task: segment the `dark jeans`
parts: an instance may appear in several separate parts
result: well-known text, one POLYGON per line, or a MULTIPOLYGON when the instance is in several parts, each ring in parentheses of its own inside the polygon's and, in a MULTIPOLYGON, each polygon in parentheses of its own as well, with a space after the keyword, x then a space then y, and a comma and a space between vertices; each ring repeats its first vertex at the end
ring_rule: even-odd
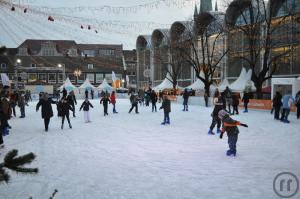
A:
POLYGON ((106 104, 107 105, 103 105, 104 109, 104 113, 105 115, 108 114, 108 105, 106 104))
POLYGON ((205 106, 208 107, 208 97, 204 97, 205 102, 205 106))
POLYGON ((116 110, 115 103, 113 103, 113 113, 114 113, 118 112, 116 110))
POLYGON ((232 135, 228 135, 228 143, 230 151, 235 152, 236 152, 236 145, 238 138, 238 134, 234 134, 232 135))
POLYGON ((152 102, 152 112, 155 112, 153 111, 157 112, 156 102, 152 102))
POLYGON ((286 120, 287 122, 289 114, 290 113, 290 109, 288 108, 283 108, 282 113, 281 119, 282 121, 286 120))
POLYGON ((233 108, 233 113, 234 115, 236 111, 236 114, 239 114, 238 107, 238 105, 234 105, 233 108))
POLYGON ((44 118, 45 131, 46 130, 48 130, 48 127, 50 122, 50 118, 44 118))
POLYGON ((70 125, 70 121, 69 114, 64 114, 66 115, 62 115, 62 125, 63 127, 64 123, 66 117, 68 122, 70 125))
POLYGON ((300 117, 300 104, 298 104, 297 107, 297 119, 299 119, 300 117))
POLYGON ((220 129, 221 125, 221 121, 218 116, 214 116, 212 120, 212 123, 210 127, 211 132, 214 128, 217 123, 217 129, 220 129))
POLYGON ((279 120, 280 115, 280 111, 281 107, 274 107, 274 119, 278 119, 279 120))
POLYGON ((248 102, 244 102, 244 105, 245 111, 248 111, 248 102))
POLYGON ((16 117, 16 109, 15 111, 16 104, 11 104, 11 108, 14 116, 16 117))
POLYGON ((170 123, 168 122, 170 122, 169 113, 170 112, 164 112, 164 122, 170 123))
POLYGON ((2 129, 0 129, 0 145, 4 143, 3 140, 2 133, 2 129))
POLYGON ((21 117, 25 117, 25 104, 24 106, 20 106, 21 117))
POLYGON ((75 115, 75 105, 73 104, 71 105, 73 109, 73 117, 77 117, 75 115))
POLYGON ((132 104, 131 109, 130 107, 129 113, 131 113, 131 112, 135 107, 135 112, 138 113, 138 105, 139 104, 136 103, 132 104))

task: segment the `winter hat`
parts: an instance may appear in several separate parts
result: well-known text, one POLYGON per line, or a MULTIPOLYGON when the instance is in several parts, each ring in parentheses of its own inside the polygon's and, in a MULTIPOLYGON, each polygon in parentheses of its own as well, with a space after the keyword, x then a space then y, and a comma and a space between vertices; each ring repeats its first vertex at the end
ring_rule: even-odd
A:
POLYGON ((218 113, 218 117, 222 120, 223 120, 223 118, 227 115, 229 114, 224 110, 220 110, 218 113))

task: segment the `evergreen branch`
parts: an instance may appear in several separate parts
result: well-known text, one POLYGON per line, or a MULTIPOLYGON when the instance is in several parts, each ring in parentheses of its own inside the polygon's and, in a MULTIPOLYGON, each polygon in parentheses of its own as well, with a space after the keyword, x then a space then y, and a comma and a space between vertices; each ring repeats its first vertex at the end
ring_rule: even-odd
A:
POLYGON ((12 166, 18 166, 28 164, 32 162, 35 158, 36 157, 33 153, 29 153, 29 154, 24 155, 9 161, 10 162, 8 162, 4 164, 8 164, 12 166))
POLYGON ((54 197, 58 192, 58 190, 56 188, 49 199, 53 199, 54 197))
POLYGON ((12 170, 17 172, 26 174, 27 173, 38 173, 38 168, 31 168, 17 167, 6 167, 12 170))
POLYGON ((0 184, 3 180, 4 181, 7 183, 9 182, 10 178, 10 177, 5 171, 3 168, 0 168, 0 184))
POLYGON ((4 160, 4 164, 7 164, 5 163, 12 161, 10 160, 14 160, 12 159, 17 156, 18 152, 15 148, 14 150, 9 151, 5 157, 4 160))

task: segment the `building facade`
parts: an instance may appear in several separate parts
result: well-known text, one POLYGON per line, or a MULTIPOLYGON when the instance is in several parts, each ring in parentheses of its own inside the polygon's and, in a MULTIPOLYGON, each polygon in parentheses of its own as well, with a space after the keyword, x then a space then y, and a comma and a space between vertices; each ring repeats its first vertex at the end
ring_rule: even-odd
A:
POLYGON ((6 53, 0 56, 0 65, 1 73, 7 73, 11 80, 15 80, 17 73, 19 81, 20 81, 28 85, 38 85, 42 84, 53 85, 55 89, 62 84, 65 78, 69 78, 73 84, 78 86, 83 83, 87 77, 93 85, 99 85, 105 77, 109 83, 112 83, 112 71, 116 73, 117 78, 121 79, 124 72, 123 61, 123 49, 122 45, 85 44, 78 44, 74 41, 62 40, 25 40, 20 46, 15 49, 8 49, 6 53), (17 63, 18 58, 22 63, 17 63))

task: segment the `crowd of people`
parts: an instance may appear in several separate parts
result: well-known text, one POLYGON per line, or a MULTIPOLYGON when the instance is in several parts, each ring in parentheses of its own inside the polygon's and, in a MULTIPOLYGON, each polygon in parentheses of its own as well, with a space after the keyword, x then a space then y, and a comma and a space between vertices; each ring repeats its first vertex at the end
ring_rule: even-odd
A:
MULTIPOLYGON (((230 115, 239 114, 239 108, 240 98, 244 105, 244 113, 248 113, 248 104, 251 97, 251 93, 244 91, 242 100, 239 93, 233 93, 228 87, 222 92, 216 90, 213 96, 213 112, 211 113, 212 121, 208 133, 210 135, 214 135, 213 129, 217 126, 216 133, 223 137, 224 132, 227 132, 229 149, 226 154, 236 156, 236 146, 239 131, 237 126, 249 127, 247 125, 235 120, 230 115)), ((66 89, 63 89, 61 99, 60 97, 55 101, 49 97, 49 93, 40 93, 38 102, 36 108, 37 113, 41 109, 41 116, 44 121, 45 131, 48 132, 50 121, 54 114, 52 104, 56 104, 58 117, 61 117, 61 130, 64 126, 65 120, 67 120, 69 128, 72 128, 70 117, 70 110, 73 117, 77 117, 75 113, 77 102, 75 94, 72 90, 69 94, 66 89)), ((20 118, 25 118, 25 108, 31 100, 31 96, 30 91, 13 91, 7 86, 0 91, 0 147, 4 147, 3 136, 8 135, 10 127, 9 118, 17 116, 16 109, 17 105, 20 109, 20 118)), ((157 112, 157 103, 161 103, 159 109, 163 109, 164 115, 162 125, 170 125, 171 100, 168 95, 160 91, 157 93, 150 88, 147 91, 131 92, 129 98, 131 105, 128 113, 131 113, 134 109, 136 114, 139 114, 138 106, 151 106, 152 112, 157 112)), ((273 105, 272 114, 274 111, 274 118, 283 122, 289 123, 288 117, 290 113, 292 105, 295 104, 297 108, 297 118, 300 119, 300 90, 295 97, 293 97, 289 91, 283 96, 277 91, 272 101, 273 105)), ((110 93, 102 91, 100 94, 100 102, 103 106, 104 116, 108 116, 108 104, 112 104, 114 114, 118 113, 116 109, 116 94, 113 90, 111 94, 110 93)), ((91 122, 90 113, 90 109, 94 107, 89 100, 89 92, 85 91, 85 99, 81 105, 79 111, 83 110, 84 114, 84 122, 88 123, 91 122)), ((189 111, 189 98, 191 94, 186 88, 182 94, 183 102, 183 112, 189 111)), ((205 97, 206 107, 208 104, 208 96, 205 97)), ((91 92, 91 99, 95 98, 93 92, 91 92)))

